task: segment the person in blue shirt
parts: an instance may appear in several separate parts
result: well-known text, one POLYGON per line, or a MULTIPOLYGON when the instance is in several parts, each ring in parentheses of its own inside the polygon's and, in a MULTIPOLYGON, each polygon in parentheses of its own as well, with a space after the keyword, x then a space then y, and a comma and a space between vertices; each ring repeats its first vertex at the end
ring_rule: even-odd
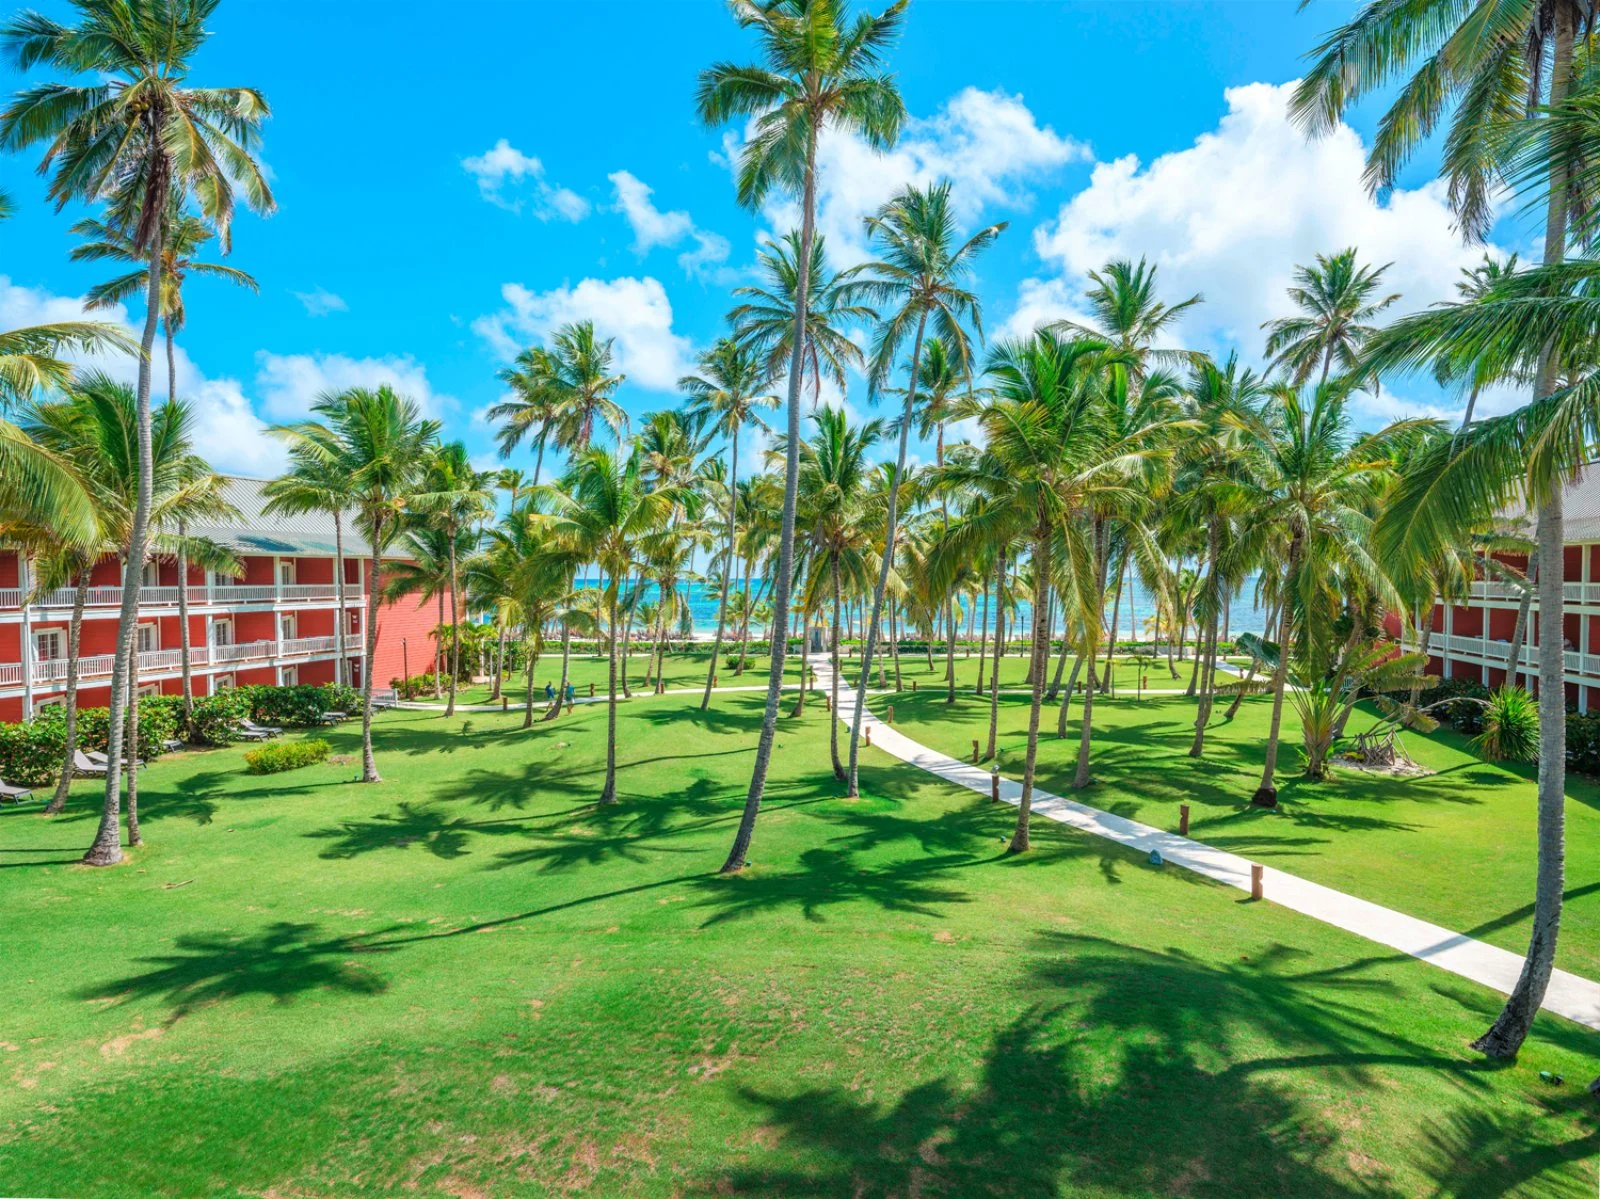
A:
POLYGON ((544 690, 546 700, 549 701, 554 700, 555 696, 555 691, 551 683, 547 680, 544 690))
POLYGON ((575 686, 569 682, 566 688, 565 698, 569 704, 575 699, 575 686))

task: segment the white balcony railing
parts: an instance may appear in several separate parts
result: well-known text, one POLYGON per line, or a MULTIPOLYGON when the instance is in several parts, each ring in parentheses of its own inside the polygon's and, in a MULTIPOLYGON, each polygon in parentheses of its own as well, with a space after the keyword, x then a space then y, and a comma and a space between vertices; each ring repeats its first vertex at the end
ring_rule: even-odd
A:
MULTIPOLYGON (((1489 665, 1503 667, 1507 665, 1510 648, 1510 641, 1434 633, 1429 642, 1429 654, 1465 657, 1489 665)), ((1564 653, 1565 675, 1592 679, 1600 677, 1600 654, 1566 649, 1564 653)), ((1525 640, 1519 656, 1519 669, 1536 670, 1539 666, 1537 646, 1528 644, 1525 640)), ((1408 636, 1404 643, 1409 650, 1420 650, 1420 640, 1408 636)))
MULTIPOLYGON (((188 588, 188 602, 193 606, 281 603, 325 602, 337 600, 337 587, 335 583, 319 584, 219 584, 211 586, 192 586, 188 588)), ((141 586, 139 594, 140 607, 176 607, 180 601, 177 586, 141 586)), ((97 586, 87 589, 85 600, 87 608, 118 607, 122 600, 122 588, 118 586, 97 586)), ((70 609, 75 601, 75 588, 63 587, 43 593, 33 602, 36 608, 70 609)), ((0 588, 0 609, 20 609, 24 592, 18 588, 0 588)), ((348 583, 345 588, 345 604, 365 603, 366 596, 361 583, 348 583)))
MULTIPOLYGON (((336 653, 337 637, 323 636, 279 640, 263 640, 234 644, 191 647, 191 669, 228 666, 242 663, 267 662, 289 658, 299 659, 336 653)), ((140 652, 138 656, 138 670, 141 675, 181 671, 181 649, 173 648, 140 652)), ((79 679, 89 679, 110 676, 114 665, 114 656, 109 653, 79 657, 79 679)), ((59 658, 33 662, 33 680, 42 684, 63 682, 67 674, 67 659, 59 658)), ((20 664, 0 664, 0 685, 20 685, 22 681, 20 664)), ((347 654, 361 655, 365 649, 358 638, 347 637, 347 654)))
MULTIPOLYGON (((1470 595, 1472 599, 1516 604, 1521 602, 1521 589, 1503 581, 1480 581, 1471 584, 1470 595)), ((1563 587, 1564 599, 1570 603, 1586 605, 1600 605, 1600 581, 1592 582, 1566 582, 1563 587)), ((1532 599, 1533 607, 1537 607, 1538 599, 1536 589, 1532 599)))

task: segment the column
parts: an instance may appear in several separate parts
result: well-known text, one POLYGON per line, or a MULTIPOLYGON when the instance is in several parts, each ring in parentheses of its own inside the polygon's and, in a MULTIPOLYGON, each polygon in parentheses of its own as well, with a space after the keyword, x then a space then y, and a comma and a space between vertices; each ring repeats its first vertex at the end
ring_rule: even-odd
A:
POLYGON ((31 721, 34 711, 34 661, 35 649, 32 637, 32 624, 31 620, 32 598, 29 593, 31 584, 28 556, 19 551, 17 555, 19 584, 22 598, 21 615, 22 620, 20 653, 22 682, 24 690, 23 703, 24 721, 31 721))

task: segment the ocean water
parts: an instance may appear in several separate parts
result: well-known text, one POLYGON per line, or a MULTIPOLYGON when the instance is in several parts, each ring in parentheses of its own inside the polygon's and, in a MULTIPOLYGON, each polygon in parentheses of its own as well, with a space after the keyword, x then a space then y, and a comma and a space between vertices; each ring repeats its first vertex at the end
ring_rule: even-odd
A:
MULTIPOLYGON (((714 635, 719 597, 718 589, 701 582, 680 584, 679 593, 687 596, 694 635, 708 637, 714 635)), ((1125 641, 1145 638, 1145 622, 1154 610, 1154 604, 1145 589, 1136 582, 1125 596, 1117 616, 1118 638, 1125 641)), ((1253 579, 1230 604, 1228 627, 1229 635, 1264 631, 1264 614, 1253 605, 1254 583, 1253 579)), ((1014 619, 1008 619, 1008 636, 1028 632, 1031 627, 1031 605, 1022 602, 1014 619)), ((656 602, 657 587, 652 583, 646 586, 643 599, 647 602, 656 602)), ((579 579, 579 586, 587 587, 600 586, 601 579, 579 579)), ((982 619, 983 607, 981 597, 977 601, 977 618, 982 619)), ((752 596, 759 592, 759 581, 752 580, 752 596)), ((1106 615, 1108 624, 1112 616, 1113 605, 1107 604, 1106 615)), ((964 613, 960 625, 963 636, 968 626, 964 613)), ((992 629, 995 614, 990 604, 989 621, 992 629)))

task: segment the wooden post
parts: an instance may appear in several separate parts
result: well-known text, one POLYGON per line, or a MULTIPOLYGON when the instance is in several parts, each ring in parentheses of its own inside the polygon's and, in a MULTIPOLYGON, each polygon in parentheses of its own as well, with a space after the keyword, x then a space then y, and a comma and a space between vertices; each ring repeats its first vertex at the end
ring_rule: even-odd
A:
POLYGON ((865 744, 870 747, 872 743, 871 738, 871 725, 867 724, 864 728, 865 738, 865 744))
POLYGON ((1188 804, 1181 804, 1180 809, 1179 836, 1187 836, 1189 831, 1190 813, 1190 808, 1188 804))
POLYGON ((972 751, 972 760, 975 765, 980 759, 980 747, 979 740, 975 738, 972 741, 973 750, 972 751))
POLYGON ((991 773, 991 798, 992 802, 998 802, 1000 799, 1000 776, 997 770, 991 773))
POLYGON ((918 680, 914 679, 912 681, 912 691, 915 692, 918 690, 918 680))
POLYGON ((894 709, 892 704, 887 706, 886 715, 886 723, 892 725, 894 722, 894 709))
POLYGON ((1264 868, 1261 864, 1253 863, 1251 867, 1251 900, 1259 900, 1263 898, 1263 882, 1264 868))
POLYGON ((508 711, 508 702, 509 704, 508 696, 503 693, 501 697, 502 701, 502 711, 504 712, 508 711))
POLYGON ((589 697, 591 698, 595 697, 596 689, 595 683, 591 682, 589 685, 589 697))
POLYGON ((831 695, 825 693, 824 697, 825 711, 831 712, 831 695))

